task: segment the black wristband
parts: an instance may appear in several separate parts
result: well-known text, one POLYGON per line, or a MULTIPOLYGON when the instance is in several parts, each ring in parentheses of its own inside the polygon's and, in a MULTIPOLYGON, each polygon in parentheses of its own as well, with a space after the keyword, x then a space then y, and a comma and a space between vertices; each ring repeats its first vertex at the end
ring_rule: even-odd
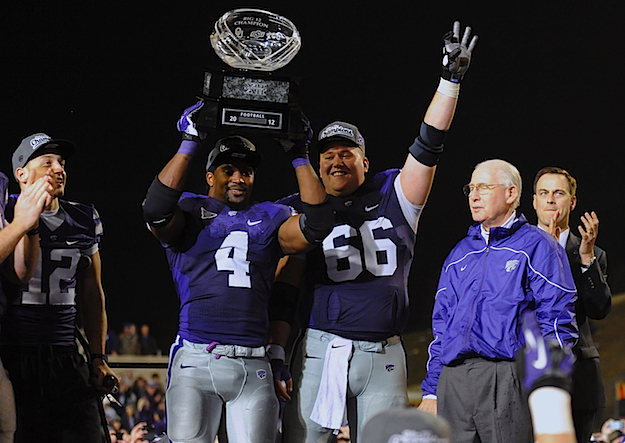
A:
POLYGON ((95 359, 100 359, 107 363, 108 363, 108 358, 105 354, 93 353, 91 355, 92 362, 95 359))
POLYGON ((39 232, 39 227, 32 229, 29 231, 27 233, 28 236, 33 236, 38 235, 40 231, 39 232))
POLYGON ((182 132, 181 137, 182 140, 190 140, 195 142, 199 144, 200 145, 202 145, 203 142, 201 138, 197 136, 189 134, 185 132, 182 132))
POLYGON ((443 69, 441 73, 442 78, 451 82, 459 84, 462 80, 464 76, 464 74, 454 73, 451 72, 447 69, 443 69))

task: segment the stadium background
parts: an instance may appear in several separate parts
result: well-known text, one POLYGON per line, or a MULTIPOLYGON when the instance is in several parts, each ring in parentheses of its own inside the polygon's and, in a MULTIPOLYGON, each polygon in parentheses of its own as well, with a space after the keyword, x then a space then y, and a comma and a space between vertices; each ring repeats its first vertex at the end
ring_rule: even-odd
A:
MULTIPOLYGON (((440 265, 455 243, 464 235, 471 219, 461 188, 469 179, 473 165, 482 160, 499 156, 517 165, 525 181, 521 210, 535 223, 531 200, 532 175, 545 164, 566 167, 579 180, 578 208, 573 214, 573 225, 583 211, 596 210, 601 220, 598 244, 608 251, 611 286, 615 294, 625 292, 625 238, 618 229, 623 218, 623 106, 622 6, 616 3, 548 2, 410 2, 366 3, 354 1, 248 1, 244 3, 227 1, 145 2, 4 2, 0 9, 2 143, 0 169, 11 177, 10 155, 22 138, 38 130, 74 141, 80 148, 67 166, 69 177, 67 198, 96 204, 106 230, 101 249, 104 281, 111 327, 119 332, 124 322, 149 323, 161 346, 166 348, 175 336, 178 304, 162 248, 143 225, 140 205, 150 181, 177 149, 179 138, 174 125, 180 113, 200 93, 204 69, 224 67, 207 42, 214 21, 225 11, 243 6, 264 8, 292 19, 302 35, 303 47, 291 64, 276 73, 301 77, 299 102, 317 130, 336 118, 356 123, 365 136, 372 172, 401 166, 439 79, 441 38, 457 18, 481 36, 462 90, 460 102, 426 209, 422 215, 410 284, 411 314, 409 332, 427 332, 440 265)), ((274 199, 295 191, 293 172, 274 144, 260 147, 267 157, 257 176, 256 200, 274 199)), ((202 192, 205 149, 189 182, 189 189, 202 192)), ((622 322, 611 315, 607 322, 622 322)))

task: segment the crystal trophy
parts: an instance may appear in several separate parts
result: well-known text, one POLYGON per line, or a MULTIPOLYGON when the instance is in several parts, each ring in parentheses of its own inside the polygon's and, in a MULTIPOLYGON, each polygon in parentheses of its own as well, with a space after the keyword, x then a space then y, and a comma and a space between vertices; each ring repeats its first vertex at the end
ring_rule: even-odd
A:
POLYGON ((210 42, 216 53, 231 69, 207 70, 204 74, 203 94, 205 103, 198 120, 199 129, 209 132, 216 129, 243 132, 265 133, 273 137, 286 138, 302 131, 300 110, 296 102, 299 80, 287 77, 274 76, 273 71, 285 66, 294 58, 301 46, 301 38, 294 24, 284 17, 262 9, 236 9, 226 13, 217 20, 210 36, 210 42))

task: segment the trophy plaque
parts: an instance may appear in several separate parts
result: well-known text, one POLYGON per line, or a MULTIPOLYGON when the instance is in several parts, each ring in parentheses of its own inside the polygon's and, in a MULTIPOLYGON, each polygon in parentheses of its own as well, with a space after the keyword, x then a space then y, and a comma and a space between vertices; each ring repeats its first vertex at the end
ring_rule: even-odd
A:
POLYGON ((285 138, 302 132, 301 115, 296 100, 299 79, 276 76, 272 72, 290 63, 301 47, 301 38, 293 23, 279 15, 261 9, 237 9, 225 13, 215 24, 210 37, 211 45, 217 54, 231 69, 207 70, 204 74, 203 93, 205 104, 198 118, 198 128, 208 132, 217 129, 224 131, 264 133, 273 137, 285 138))

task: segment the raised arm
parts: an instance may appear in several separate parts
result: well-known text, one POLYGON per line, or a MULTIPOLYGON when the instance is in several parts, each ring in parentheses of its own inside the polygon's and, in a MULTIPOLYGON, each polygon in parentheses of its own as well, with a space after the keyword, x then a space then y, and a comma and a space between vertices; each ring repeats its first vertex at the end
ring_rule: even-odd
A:
POLYGON ((292 163, 294 167, 304 211, 304 213, 296 217, 292 217, 283 223, 278 232, 280 245, 286 254, 298 253, 321 241, 327 235, 334 225, 333 211, 325 190, 319 178, 310 164, 308 153, 308 147, 312 139, 313 132, 308 120, 302 113, 302 122, 304 126, 304 136, 295 142, 288 145, 288 152, 292 157, 292 163))
POLYGON ((177 123, 177 127, 182 136, 182 142, 177 152, 153 181, 148 190, 143 205, 144 218, 155 237, 165 243, 169 242, 173 239, 183 230, 185 221, 183 213, 177 204, 182 192, 191 163, 206 135, 198 131, 193 120, 203 105, 203 101, 199 101, 185 110, 177 123))
POLYGON ((581 218, 582 224, 578 228, 581 238, 579 250, 579 263, 571 262, 571 266, 579 266, 582 272, 576 285, 578 291, 578 295, 582 302, 587 316, 596 320, 604 319, 611 310, 611 290, 607 281, 607 254, 602 250, 594 246, 598 235, 599 219, 594 211, 590 213, 586 212, 581 218))
POLYGON ((453 119, 459 94, 460 83, 469 66, 472 52, 477 42, 477 36, 473 36, 470 43, 471 28, 467 26, 460 42, 460 23, 456 21, 452 30, 443 37, 444 41, 442 65, 443 69, 438 88, 426 112, 419 134, 410 148, 410 153, 407 158, 401 173, 400 178, 403 191, 407 199, 416 206, 425 204, 432 185, 436 165, 442 152, 444 139, 453 119))

